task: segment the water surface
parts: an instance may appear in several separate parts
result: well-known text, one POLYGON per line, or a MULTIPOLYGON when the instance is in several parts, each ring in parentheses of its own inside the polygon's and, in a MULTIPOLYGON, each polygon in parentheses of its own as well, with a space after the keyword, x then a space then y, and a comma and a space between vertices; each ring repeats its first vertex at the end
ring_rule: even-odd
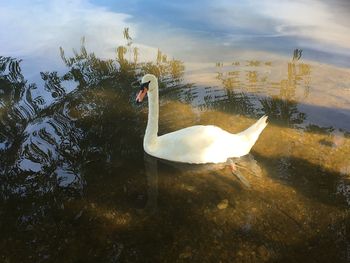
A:
POLYGON ((139 1, 115 4, 108 1, 35 3, 30 7, 15 1, 1 6, 6 11, 0 20, 11 29, 0 36, 0 259, 4 262, 350 262, 350 95, 348 29, 349 21, 344 11, 349 5, 343 1, 311 3, 309 8, 303 0, 295 4, 288 1, 260 4, 256 1, 230 3, 220 0, 215 7, 206 2, 168 4, 151 1, 147 4, 139 1), (264 114, 269 115, 269 123, 240 170, 252 186, 248 188, 233 176, 226 165, 182 165, 153 158, 144 153, 142 143, 147 117, 147 102, 138 106, 134 100, 144 73, 154 73, 160 79, 160 134, 197 124, 215 124, 231 132, 240 132, 264 114), (24 19, 16 25, 3 22, 4 16, 13 21, 16 14, 24 19), (202 13, 194 13, 201 6, 202 13), (53 22, 51 17, 60 17, 53 22))

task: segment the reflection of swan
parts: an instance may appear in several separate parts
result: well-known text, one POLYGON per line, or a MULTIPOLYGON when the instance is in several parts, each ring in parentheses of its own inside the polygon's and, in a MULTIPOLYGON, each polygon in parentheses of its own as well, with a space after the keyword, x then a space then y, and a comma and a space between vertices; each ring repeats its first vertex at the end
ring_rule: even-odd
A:
POLYGON ((157 78, 153 75, 148 74, 143 77, 141 89, 136 99, 137 102, 141 102, 148 91, 149 101, 149 107, 148 120, 143 145, 146 152, 151 155, 163 159, 179 162, 200 164, 201 163, 219 163, 226 162, 229 157, 239 157, 248 154, 250 150, 255 143, 263 129, 266 127, 267 116, 263 116, 254 124, 246 130, 237 134, 232 134, 218 127, 210 125, 208 126, 199 125, 186 128, 160 136, 158 136, 158 117, 159 113, 158 96, 158 83, 157 78))
POLYGON ((147 202, 144 210, 151 214, 155 212, 156 212, 157 207, 158 187, 158 168, 157 159, 145 153, 144 158, 145 167, 147 178, 148 187, 147 194, 147 202))

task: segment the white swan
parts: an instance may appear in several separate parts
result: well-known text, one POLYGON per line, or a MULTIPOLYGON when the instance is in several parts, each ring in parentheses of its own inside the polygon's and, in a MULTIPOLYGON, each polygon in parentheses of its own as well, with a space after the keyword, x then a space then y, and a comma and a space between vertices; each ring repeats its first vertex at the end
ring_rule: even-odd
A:
POLYGON ((141 102, 147 93, 149 100, 149 104, 148 121, 144 138, 143 146, 145 151, 150 155, 163 159, 178 162, 198 164, 211 163, 221 163, 226 162, 229 157, 239 157, 248 154, 250 150, 267 124, 267 116, 261 117, 257 122, 241 133, 236 134, 232 134, 216 126, 208 125, 209 126, 199 125, 193 126, 181 129, 158 137, 159 101, 158 96, 158 80, 154 75, 148 74, 142 78, 142 83, 140 91, 136 98, 136 102, 141 102))

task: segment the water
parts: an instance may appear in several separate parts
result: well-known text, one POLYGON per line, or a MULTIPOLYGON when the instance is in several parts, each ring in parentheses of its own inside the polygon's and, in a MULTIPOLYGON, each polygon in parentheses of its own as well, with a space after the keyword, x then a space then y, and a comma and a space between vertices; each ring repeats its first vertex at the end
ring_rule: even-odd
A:
POLYGON ((14 1, 0 6, 5 11, 0 20, 9 30, 0 36, 0 231, 0 261, 5 262, 350 262, 350 80, 348 35, 347 1, 311 3, 309 8, 302 0, 296 4, 288 2, 262 4, 255 1, 232 4, 220 0, 215 7, 206 2, 168 4, 153 2, 123 2, 115 4, 108 1, 34 3, 30 6, 14 1), (226 165, 194 165, 178 164, 152 158, 143 152, 142 142, 147 119, 147 102, 137 106, 134 100, 144 73, 154 73, 160 78, 160 134, 197 124, 213 124, 234 133, 243 130, 264 114, 269 115, 269 123, 240 170, 250 184, 249 189, 233 176, 226 165), (16 25, 12 23, 16 13, 23 19, 16 25), (203 12, 193 14, 199 6, 203 12))

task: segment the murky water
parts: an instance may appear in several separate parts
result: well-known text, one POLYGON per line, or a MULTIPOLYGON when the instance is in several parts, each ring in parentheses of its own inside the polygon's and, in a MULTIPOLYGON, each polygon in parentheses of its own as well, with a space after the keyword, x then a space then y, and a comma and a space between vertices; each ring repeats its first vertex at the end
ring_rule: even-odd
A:
MULTIPOLYGON (((317 45, 293 46, 289 36, 268 36, 259 48, 250 44, 263 36, 253 31, 248 38, 231 39, 233 35, 217 35, 214 30, 200 33, 189 27, 191 38, 175 35, 158 45, 148 37, 141 41, 134 40, 131 32, 120 27, 118 34, 125 37, 111 56, 100 51, 98 45, 89 48, 90 34, 73 53, 70 49, 78 44, 64 42, 68 47, 61 48, 56 43, 61 36, 44 40, 55 52, 42 58, 32 51, 22 55, 23 48, 4 47, 0 61, 0 262, 350 262, 350 73, 346 43, 338 43, 343 49, 320 51, 320 45, 332 41, 316 36, 309 33, 317 45), (142 143, 147 117, 147 102, 138 106, 134 100, 144 73, 154 73, 160 79, 160 134, 197 124, 213 124, 234 133, 243 130, 264 114, 269 115, 269 124, 239 170, 252 185, 248 188, 235 178, 226 165, 187 165, 158 160, 143 153, 142 143), (144 45, 160 47, 165 44, 172 54, 185 54, 177 57, 144 45), (188 44, 187 48, 177 44, 181 40, 188 44), (280 43, 288 43, 282 51, 280 43), (230 40, 239 46, 230 45, 230 40)), ((114 15, 103 9, 97 9, 101 17, 114 15)), ((133 5, 123 4, 120 8, 131 12, 133 5)), ((339 29, 333 37, 343 29, 330 24, 329 29, 339 29)), ((183 3, 173 6, 178 13, 183 3)), ((157 19, 149 23, 157 28, 157 19)), ((87 11, 90 3, 77 17, 87 11)), ((12 7, 0 4, 8 11, 12 7)), ((73 22, 66 28, 75 28, 73 22)), ((240 10, 247 10, 243 3, 240 10)), ((144 16, 151 19, 153 13, 144 16)))

